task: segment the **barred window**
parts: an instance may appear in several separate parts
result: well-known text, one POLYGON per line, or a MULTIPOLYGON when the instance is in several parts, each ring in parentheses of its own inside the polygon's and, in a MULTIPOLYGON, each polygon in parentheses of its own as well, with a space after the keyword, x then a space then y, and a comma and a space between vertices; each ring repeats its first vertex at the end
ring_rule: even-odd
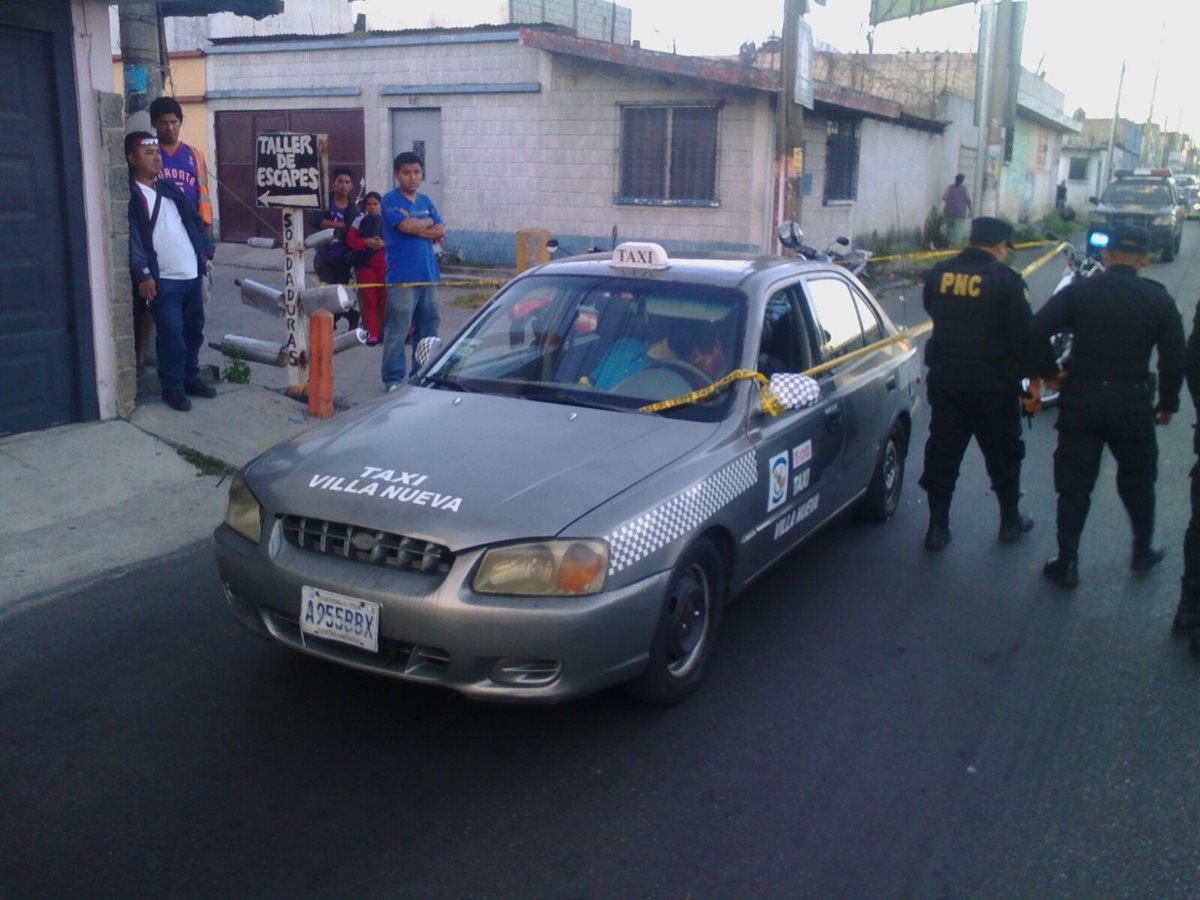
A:
POLYGON ((828 119, 826 126, 827 141, 826 146, 825 189, 824 198, 826 202, 852 200, 856 199, 857 176, 859 157, 859 120, 839 119, 828 119))
POLYGON ((716 183, 719 107, 709 106, 627 106, 622 108, 622 126, 619 201, 637 201, 717 204, 716 183))

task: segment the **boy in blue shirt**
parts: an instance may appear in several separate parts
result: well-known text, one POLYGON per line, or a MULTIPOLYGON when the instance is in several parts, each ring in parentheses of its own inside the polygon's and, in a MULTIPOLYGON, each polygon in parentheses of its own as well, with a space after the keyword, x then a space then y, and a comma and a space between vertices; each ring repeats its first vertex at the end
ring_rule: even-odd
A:
POLYGON ((414 370, 416 345, 424 338, 437 335, 439 320, 434 283, 441 279, 432 245, 445 234, 445 227, 432 199, 418 191, 423 179, 423 161, 414 152, 404 152, 395 157, 394 170, 397 186, 383 197, 382 212, 388 284, 415 282, 420 286, 388 289, 381 376, 387 390, 396 391, 405 380, 406 366, 404 346, 411 321, 413 325, 414 370))

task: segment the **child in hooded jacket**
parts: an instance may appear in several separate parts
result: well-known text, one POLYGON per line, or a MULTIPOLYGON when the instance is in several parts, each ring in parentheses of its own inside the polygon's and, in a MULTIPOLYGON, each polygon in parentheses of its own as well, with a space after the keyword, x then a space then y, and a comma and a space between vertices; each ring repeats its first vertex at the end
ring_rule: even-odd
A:
POLYGON ((352 251, 360 306, 368 336, 367 344, 373 346, 381 342, 386 314, 386 291, 387 265, 385 256, 381 212, 381 195, 376 192, 368 192, 363 203, 364 212, 353 221, 347 234, 346 241, 352 251))

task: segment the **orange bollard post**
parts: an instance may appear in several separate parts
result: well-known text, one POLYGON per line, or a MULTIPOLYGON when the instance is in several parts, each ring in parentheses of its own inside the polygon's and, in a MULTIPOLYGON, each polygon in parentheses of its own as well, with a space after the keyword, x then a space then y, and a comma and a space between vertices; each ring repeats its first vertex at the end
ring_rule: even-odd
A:
POLYGON ((334 329, 333 314, 327 310, 321 309, 309 316, 309 343, 310 363, 308 389, 308 410, 311 415, 320 418, 330 418, 333 414, 333 335, 334 329))

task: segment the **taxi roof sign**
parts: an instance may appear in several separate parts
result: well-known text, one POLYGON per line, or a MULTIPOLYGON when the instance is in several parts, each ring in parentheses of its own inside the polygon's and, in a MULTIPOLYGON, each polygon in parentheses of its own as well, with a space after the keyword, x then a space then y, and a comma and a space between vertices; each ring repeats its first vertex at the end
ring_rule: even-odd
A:
POLYGON ((614 268, 661 270, 670 268, 670 259, 665 249, 659 244, 651 242, 625 242, 620 244, 615 248, 610 265, 614 268))

